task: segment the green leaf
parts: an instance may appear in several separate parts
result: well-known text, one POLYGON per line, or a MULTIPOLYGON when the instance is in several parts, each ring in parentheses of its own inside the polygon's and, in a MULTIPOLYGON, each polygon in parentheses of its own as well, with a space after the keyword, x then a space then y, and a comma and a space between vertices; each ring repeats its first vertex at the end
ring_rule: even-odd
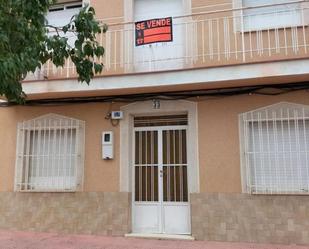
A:
POLYGON ((68 25, 64 25, 66 26, 63 26, 62 30, 64 33, 65 35, 68 31, 70 26, 68 25))
POLYGON ((99 73, 101 73, 103 69, 103 64, 94 64, 94 69, 96 74, 99 73))
POLYGON ((4 96, 10 101, 14 101, 18 103, 24 103, 25 94, 23 93, 21 83, 27 73, 31 71, 33 72, 49 60, 56 66, 63 66, 67 58, 71 59, 75 66, 78 76, 78 81, 89 83, 96 73, 101 73, 104 65, 95 63, 94 57, 100 57, 104 55, 104 48, 97 43, 96 37, 101 31, 106 32, 107 25, 100 26, 99 22, 95 20, 95 11, 93 7, 87 6, 81 9, 79 13, 71 18, 70 23, 64 23, 60 33, 52 36, 48 33, 48 29, 52 29, 50 26, 47 28, 46 14, 51 5, 56 3, 56 0, 12 0, 8 1, 0 1, 0 95, 4 96), (69 33, 75 33, 77 38, 72 48, 68 43, 68 38, 65 36, 69 33))
POLYGON ((90 43, 86 43, 84 47, 84 51, 85 55, 89 56, 93 56, 94 53, 93 48, 90 43))
POLYGON ((105 51, 103 47, 102 46, 98 46, 95 50, 94 52, 97 57, 103 56, 105 51))

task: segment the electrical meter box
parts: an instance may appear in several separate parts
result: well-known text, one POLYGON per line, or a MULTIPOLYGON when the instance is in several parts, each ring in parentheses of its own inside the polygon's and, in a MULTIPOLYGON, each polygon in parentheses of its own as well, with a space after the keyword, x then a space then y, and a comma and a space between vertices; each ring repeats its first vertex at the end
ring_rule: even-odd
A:
POLYGON ((112 111, 111 114, 111 119, 118 120, 124 119, 123 118, 123 112, 121 111, 112 111))
POLYGON ((114 158, 114 151, 113 146, 114 148, 113 139, 113 132, 111 131, 107 131, 102 133, 102 159, 106 160, 110 160, 114 158))

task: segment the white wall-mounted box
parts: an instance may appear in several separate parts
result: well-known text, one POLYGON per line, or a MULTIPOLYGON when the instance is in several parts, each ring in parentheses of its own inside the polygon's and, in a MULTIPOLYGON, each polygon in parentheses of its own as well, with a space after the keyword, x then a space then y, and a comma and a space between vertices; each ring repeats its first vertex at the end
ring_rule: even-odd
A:
POLYGON ((113 132, 111 131, 107 131, 102 133, 102 159, 106 160, 110 160, 114 158, 114 154, 113 152, 114 148, 113 139, 113 132))
POLYGON ((117 119, 118 120, 123 119, 123 112, 121 111, 112 111, 111 114, 111 119, 117 119))

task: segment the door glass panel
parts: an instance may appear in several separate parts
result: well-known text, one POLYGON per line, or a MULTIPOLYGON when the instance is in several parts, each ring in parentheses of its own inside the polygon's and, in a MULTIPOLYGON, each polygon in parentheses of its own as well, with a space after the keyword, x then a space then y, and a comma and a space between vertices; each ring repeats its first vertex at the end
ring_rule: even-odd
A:
POLYGON ((187 178, 187 166, 164 166, 163 169, 163 200, 167 202, 187 202, 188 200, 187 178))
POLYGON ((158 201, 159 199, 158 159, 158 131, 136 131, 135 134, 135 201, 143 202, 144 201, 158 201))
POLYGON ((167 130, 162 132, 163 146, 163 201, 168 202, 188 202, 187 174, 187 167, 186 134, 186 130, 167 130))
MULTIPOLYGON (((163 186, 163 201, 168 202, 188 202, 187 169, 186 130, 166 130, 162 132, 162 173, 161 171, 163 186)), ((159 201, 159 183, 158 144, 158 131, 135 131, 135 201, 142 202, 155 202, 159 201)))

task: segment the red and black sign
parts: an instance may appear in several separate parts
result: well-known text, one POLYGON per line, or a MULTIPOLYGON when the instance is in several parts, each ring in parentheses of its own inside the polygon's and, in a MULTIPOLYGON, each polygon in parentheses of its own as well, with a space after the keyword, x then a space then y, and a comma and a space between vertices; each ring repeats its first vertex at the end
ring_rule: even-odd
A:
POLYGON ((165 18, 153 19, 149 20, 141 21, 135 23, 135 40, 136 46, 139 46, 153 43, 164 42, 169 42, 173 41, 172 22, 172 17, 169 17, 165 18))

